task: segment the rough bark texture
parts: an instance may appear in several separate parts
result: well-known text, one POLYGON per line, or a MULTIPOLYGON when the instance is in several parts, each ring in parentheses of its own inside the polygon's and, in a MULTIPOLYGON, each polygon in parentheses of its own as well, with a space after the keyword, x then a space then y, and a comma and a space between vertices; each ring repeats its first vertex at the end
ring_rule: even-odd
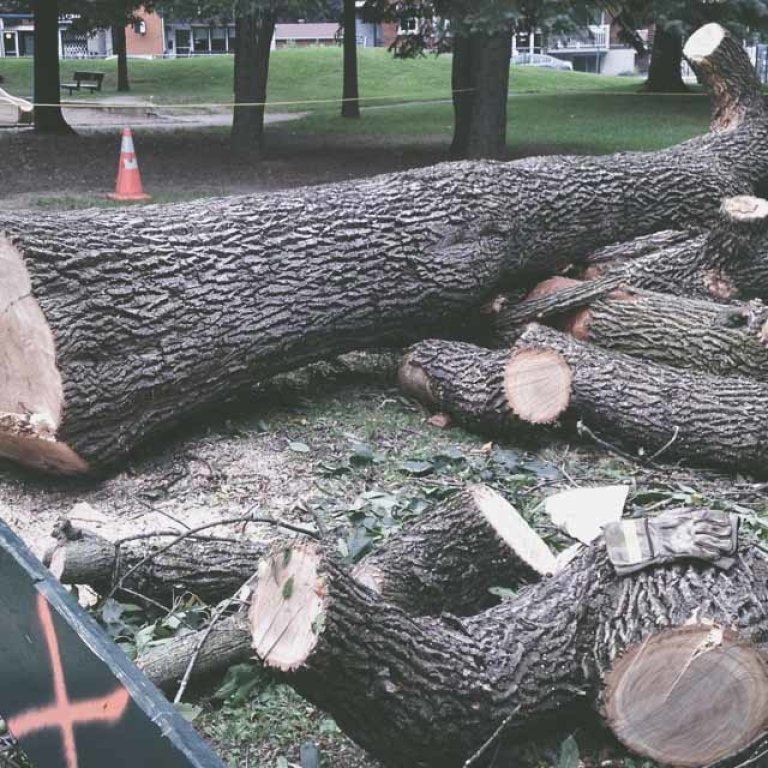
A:
MULTIPOLYGON (((488 590, 496 585, 514 589, 538 580, 555 568, 555 559, 541 539, 497 493, 482 486, 473 486, 406 525, 351 570, 354 577, 390 602, 415 615, 472 613, 499 602, 488 590)), ((212 637, 204 643, 205 654, 193 668, 194 679, 214 673, 250 656, 251 638, 242 617, 234 617, 214 626, 212 637)), ((179 681, 207 629, 177 638, 148 652, 138 662, 155 684, 167 690, 179 681)), ((68 555, 62 580, 68 583, 102 583, 114 548, 97 538, 94 542, 68 542, 64 551, 68 555), (82 562, 87 556, 98 563, 91 570, 82 562)), ((151 595, 150 589, 161 595, 168 577, 164 569, 151 567, 141 572, 134 588, 151 595)), ((255 572, 259 558, 255 556, 238 586, 255 572)), ((208 552, 197 561, 203 571, 208 558, 208 552)), ((213 568, 217 571, 231 566, 224 561, 213 568)), ((178 583, 180 568, 174 567, 172 571, 178 583)), ((195 553, 178 552, 180 560, 195 553)), ((192 576, 197 584, 202 576, 195 572, 192 576)), ((195 549, 208 546, 203 542, 196 542, 195 549)), ((231 588, 222 597, 231 595, 237 587, 231 588)), ((233 569, 230 579, 236 579, 238 573, 233 569)))
POLYGON ((343 51, 344 55, 343 72, 343 98, 341 112, 342 117, 351 118, 360 118, 357 53, 356 24, 357 9, 355 0, 344 0, 343 17, 343 51))
MULTIPOLYGON (((743 642, 755 645, 755 653, 765 653, 768 624, 768 569, 764 560, 750 548, 743 548, 737 565, 727 572, 694 566, 659 568, 619 579, 609 564, 601 544, 588 549, 558 575, 524 590, 515 598, 470 618, 417 619, 385 602, 326 559, 319 559, 316 576, 323 618, 302 653, 297 654, 286 679, 305 697, 333 715, 340 727, 387 766, 460 766, 503 725, 508 739, 520 738, 544 716, 556 714, 561 722, 572 708, 598 702, 602 679, 625 649, 666 628, 683 625, 693 617, 702 624, 711 621, 733 628, 743 642)), ((278 592, 291 575, 290 566, 281 570, 276 583, 259 582, 253 600, 263 599, 262 588, 274 594, 274 614, 252 617, 255 650, 268 666, 276 662, 271 649, 259 646, 263 622, 282 621, 299 632, 312 613, 278 592)), ((718 706, 731 707, 733 702, 719 701, 718 706)))
POLYGON ((683 47, 682 30, 676 26, 668 26, 666 22, 660 21, 655 24, 653 45, 646 87, 648 91, 659 93, 682 93, 688 90, 682 78, 681 68, 683 56, 683 47))
POLYGON ((670 368, 584 344, 557 331, 540 326, 531 326, 520 338, 513 351, 491 351, 460 343, 429 341, 416 345, 406 357, 402 366, 416 369, 422 382, 408 391, 425 403, 450 414, 470 428, 497 434, 519 435, 524 424, 512 410, 505 388, 509 377, 507 367, 516 351, 539 349, 560 354, 573 371, 569 413, 601 439, 640 450, 647 457, 664 448, 664 459, 679 458, 689 463, 722 466, 764 474, 768 452, 768 385, 742 378, 725 378, 670 368))
POLYGON ((264 134, 264 119, 271 41, 274 33, 275 19, 273 10, 258 7, 252 2, 250 10, 244 9, 242 14, 236 17, 236 34, 234 96, 236 104, 241 105, 234 108, 231 138, 233 151, 245 157, 259 155, 263 148, 264 134))
POLYGON ((34 33, 34 100, 35 104, 34 115, 34 127, 37 132, 46 133, 65 134, 74 133, 64 119, 60 108, 59 43, 58 33, 59 25, 59 0, 34 0, 32 4, 35 24, 34 33))
POLYGON ((193 679, 200 680, 220 672, 235 664, 247 661, 252 657, 250 625, 247 618, 242 612, 219 621, 207 635, 201 647, 206 630, 200 631, 178 636, 172 641, 152 649, 137 660, 137 664, 152 683, 162 690, 171 691, 180 683, 193 656, 200 649, 193 670, 193 679))
POLYGON ((475 486, 460 493, 403 528, 353 569, 352 575, 392 604, 416 615, 428 615, 446 612, 462 615, 474 613, 499 601, 489 590, 495 586, 513 588, 536 581, 555 568, 554 557, 537 535, 499 495, 487 488, 475 486))
POLYGON ((31 377, 62 391, 53 405, 21 392, 1 403, 7 416, 0 452, 43 468, 74 472, 113 462, 154 433, 184 421, 192 411, 224 399, 277 372, 354 348, 404 342, 447 331, 503 282, 551 274, 595 247, 665 228, 707 225, 723 197, 750 189, 768 174, 768 124, 747 55, 727 36, 712 54, 694 63, 708 88, 740 118, 706 136, 661 152, 592 158, 556 157, 527 159, 508 164, 485 162, 451 164, 363 181, 291 192, 126 211, 101 210, 56 214, 8 214, 0 218, 0 255, 24 263, 27 276, 20 276, 18 292, 7 287, 11 324, 24 325, 21 315, 39 307, 53 337, 43 356, 56 359, 57 374, 31 377), (729 69, 721 70, 709 61, 727 60, 729 69), (734 103, 729 88, 742 96, 734 103), (417 209, 403 204, 418 199, 417 209))
MULTIPOLYGON (((768 316, 764 304, 759 300, 737 305, 726 305, 628 289, 615 291, 602 298, 590 300, 588 308, 555 314, 547 318, 546 324, 603 348, 674 367, 692 369, 719 376, 739 376, 768 382, 768 316)), ((497 320, 500 341, 510 346, 516 342, 523 330, 505 319, 505 306, 501 306, 497 320)))
POLYGON ((133 568, 149 557, 148 561, 122 583, 125 587, 159 601, 171 600, 182 593, 192 593, 205 602, 214 604, 236 593, 238 589, 254 572, 259 559, 266 553, 265 544, 245 540, 198 538, 189 538, 159 554, 174 538, 164 536, 123 542, 118 545, 95 534, 78 530, 65 523, 59 529, 60 542, 46 557, 46 563, 63 584, 86 584, 104 596, 133 568))

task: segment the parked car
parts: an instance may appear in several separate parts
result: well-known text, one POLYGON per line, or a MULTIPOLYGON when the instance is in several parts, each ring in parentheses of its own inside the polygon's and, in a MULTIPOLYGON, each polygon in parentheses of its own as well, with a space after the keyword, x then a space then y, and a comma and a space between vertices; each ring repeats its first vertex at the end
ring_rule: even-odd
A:
POLYGON ((542 67, 555 69, 565 71, 572 71, 573 67, 571 63, 546 54, 534 53, 519 53, 511 57, 511 64, 517 65, 542 67))

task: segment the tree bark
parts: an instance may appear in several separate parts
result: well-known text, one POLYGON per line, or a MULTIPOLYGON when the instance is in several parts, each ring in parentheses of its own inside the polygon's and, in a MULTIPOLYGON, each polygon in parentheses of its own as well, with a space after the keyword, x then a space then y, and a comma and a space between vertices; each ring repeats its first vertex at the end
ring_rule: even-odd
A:
MULTIPOLYGON (((492 489, 482 486, 471 486, 403 527, 352 569, 352 576, 393 604, 414 615, 474 613, 499 601, 489 590, 496 586, 515 589, 534 582, 555 569, 556 562, 548 547, 509 504, 492 489)), ((138 662, 155 684, 167 690, 181 679, 195 650, 208 630, 204 630, 178 638, 149 651, 138 662)), ((227 668, 234 658, 247 658, 250 653, 250 638, 237 617, 212 629, 216 636, 210 648, 205 641, 205 658, 192 671, 196 678, 227 668)), ((108 578, 106 558, 91 557, 101 563, 96 568, 70 567, 70 557, 61 580, 93 584, 93 577, 108 578)), ((149 567, 137 575, 147 595, 159 579, 167 580, 164 571, 149 567)), ((70 541, 64 551, 81 562, 89 552, 78 543, 74 549, 70 541)), ((254 557, 244 581, 255 571, 258 559, 254 557)), ((205 542, 195 542, 195 548, 208 547, 205 542)), ((182 559, 186 556, 182 549, 175 557, 182 559)), ((206 554, 199 562, 208 562, 211 558, 206 554)), ((201 575, 195 574, 195 584, 201 575)))
POLYGON ((114 543, 92 533, 75 529, 65 522, 58 530, 59 543, 46 555, 45 563, 61 582, 67 584, 86 584, 103 597, 118 584, 155 600, 165 602, 185 592, 193 594, 204 602, 214 604, 233 595, 254 573, 256 565, 267 549, 264 543, 244 540, 201 538, 189 538, 165 551, 161 552, 178 534, 114 543))
POLYGON ((682 76, 681 68, 683 56, 683 43, 681 31, 677 26, 669 25, 664 21, 657 21, 655 25, 654 37, 648 76, 646 83, 646 90, 657 93, 682 93, 688 90, 682 76))
POLYGON ((520 338, 512 351, 492 351, 456 342, 428 341, 416 345, 404 359, 402 376, 411 383, 405 391, 438 411, 447 412, 471 429, 496 434, 517 436, 537 423, 576 422, 603 441, 637 450, 639 458, 664 454, 664 459, 678 458, 688 463, 728 467, 764 475, 768 453, 767 384, 742 378, 725 378, 670 368, 584 344, 554 330, 532 325, 520 338), (565 365, 568 375, 558 375, 565 365))
MULTIPOLYGON (((766 702, 765 665, 768 594, 766 561, 746 544, 729 572, 696 565, 660 567, 619 579, 607 559, 602 543, 587 549, 562 572, 475 616, 420 619, 388 604, 311 547, 296 548, 287 564, 281 555, 268 559, 259 569, 273 577, 258 580, 250 608, 254 649, 265 665, 285 672, 285 678, 297 691, 331 715, 346 733, 386 765, 398 768, 416 765, 458 768, 501 730, 512 741, 523 738, 548 716, 556 715, 560 723, 586 704, 598 707, 604 678, 621 678, 614 670, 622 653, 690 623, 694 615, 700 632, 732 628, 744 665, 759 671, 765 680, 744 681, 736 669, 721 668, 734 643, 710 643, 697 671, 705 680, 709 670, 717 670, 720 686, 708 689, 706 698, 690 695, 690 687, 668 688, 663 712, 674 718, 677 732, 662 734, 651 744, 632 746, 645 755, 681 757, 681 741, 706 763, 744 749, 762 730, 766 702), (729 720, 730 728, 720 730, 717 739, 694 744, 679 735, 718 726, 714 713, 736 706, 750 714, 729 720)), ((674 682, 689 669, 691 656, 669 656, 665 677, 674 682)))
POLYGON ((264 143, 264 118, 270 56, 270 48, 275 26, 275 15, 271 9, 264 9, 253 5, 249 12, 244 12, 235 18, 236 32, 234 93, 236 106, 233 111, 233 121, 231 135, 232 149, 239 157, 260 156, 264 143))
POLYGON ((498 494, 485 486, 472 486, 389 537, 384 544, 354 567, 352 574, 356 579, 384 597, 388 602, 416 615, 436 615, 444 612, 467 615, 499 602, 489 590, 495 586, 515 589, 538 580, 555 569, 555 559, 547 546, 516 511, 498 494))
POLYGON ((455 36, 452 69, 452 81, 454 112, 454 134, 451 149, 452 156, 476 158, 491 158, 503 156, 506 148, 507 108, 512 35, 511 29, 494 34, 469 33, 465 36, 455 36))
MULTIPOLYGON (((698 297, 723 302, 739 299, 768 298, 768 200, 744 195, 724 200, 708 232, 635 259, 636 242, 613 248, 614 259, 590 289, 586 286, 572 289, 571 297, 575 298, 588 290, 596 293, 606 286, 613 286, 622 282, 637 287, 674 295, 698 297)), ((512 310, 519 316, 536 308, 533 303, 527 309, 522 306, 512 310)), ((559 301, 561 308, 565 308, 565 301, 559 301)), ((586 262, 594 262, 590 255, 586 262)))
MULTIPOLYGON (((768 312, 762 302, 757 300, 744 304, 726 305, 631 289, 613 291, 602 297, 585 300, 586 308, 554 313, 545 320, 545 324, 570 334, 581 341, 590 342, 602 348, 673 367, 697 370, 717 376, 740 376, 761 381, 768 381, 768 312)), ((526 329, 505 319, 507 308, 503 302, 494 302, 499 309, 496 317, 497 337, 502 345, 512 346, 526 329)), ((573 282, 588 288, 590 283, 573 282)))
POLYGON ((125 18, 120 18, 111 26, 113 51, 117 57, 117 92, 130 92, 130 87, 128 71, 127 44, 125 22, 125 18))
POLYGON ((33 0, 32 5, 35 25, 34 34, 34 128, 38 133, 69 134, 75 133, 64 119, 60 108, 59 43, 58 31, 59 17, 59 0, 33 0))
POLYGON ((768 178, 768 122, 748 57, 730 37, 719 37, 711 51, 694 34, 692 60, 718 103, 728 103, 728 111, 716 107, 717 130, 702 138, 659 152, 592 158, 532 158, 506 164, 485 162, 447 164, 368 180, 269 195, 196 202, 131 211, 99 210, 29 215, 10 211, 0 216, 0 256, 8 279, 0 288, 0 306, 8 306, 1 329, 9 341, 0 362, 7 375, 0 396, 0 454, 49 470, 76 473, 113 463, 151 436, 187 420, 191 413, 242 392, 278 372, 353 349, 403 344, 431 335, 462 331, 466 316, 494 293, 501 282, 525 285, 535 276, 550 275, 597 247, 664 228, 706 226, 724 198, 768 178), (739 100, 725 94, 729 87, 737 89, 739 100))
POLYGON ((341 112, 342 117, 349 118, 360 118, 358 78, 357 48, 356 31, 356 0, 344 0, 343 17, 343 98, 341 112))

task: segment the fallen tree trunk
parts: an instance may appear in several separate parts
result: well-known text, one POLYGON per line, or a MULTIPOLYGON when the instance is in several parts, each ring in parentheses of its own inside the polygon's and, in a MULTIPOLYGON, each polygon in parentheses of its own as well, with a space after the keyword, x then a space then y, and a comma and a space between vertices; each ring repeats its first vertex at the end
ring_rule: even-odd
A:
MULTIPOLYGON (((557 562, 548 547, 510 504, 489 487, 475 485, 468 488, 407 524, 352 569, 352 576, 391 603, 415 615, 470 614, 497 603, 498 599, 489 590, 496 586, 514 589, 534 582, 555 570, 557 562)), ((157 686, 167 690, 179 683, 198 645, 204 639, 208 628, 170 641, 150 651, 137 662, 157 686)), ((192 669, 196 678, 230 666, 232 658, 246 658, 250 651, 250 638, 243 633, 239 618, 213 628, 214 641, 204 641, 205 657, 192 669)), ((143 583, 156 581, 159 573, 143 574, 143 583)), ((245 580, 255 571, 260 558, 254 558, 245 580)))
MULTIPOLYGON (((590 342, 602 348, 673 367, 697 370, 717 376, 739 376, 768 382, 768 311, 762 301, 755 300, 746 304, 720 304, 631 289, 610 291, 606 296, 591 301, 587 307, 549 317, 546 324, 563 331, 581 341, 590 342)), ((497 301, 498 313, 496 317, 497 337, 506 346, 512 346, 525 330, 507 318, 507 306, 497 301)), ((557 286, 575 283, 587 289, 589 285, 559 278, 547 282, 557 298, 557 286)))
POLYGON ((311 545, 295 548, 288 564, 280 555, 266 559, 252 600, 250 617, 255 653, 268 666, 282 671, 298 692, 332 715, 343 731, 388 766, 459 767, 501 733, 510 740, 523 739, 549 714, 561 722, 586 703, 606 708, 608 722, 631 749, 660 762, 683 766, 702 766, 745 749, 764 733, 768 706, 768 643, 768 568, 764 559, 748 546, 743 547, 737 564, 727 572, 697 565, 660 567, 617 578, 601 544, 588 548, 560 574, 522 591, 517 597, 470 618, 417 619, 398 609, 361 585, 311 545), (635 655, 631 665, 621 657, 626 651, 635 655), (643 699, 631 696, 640 686, 643 699))
POLYGON ((76 213, 4 213, 0 220, 2 339, 0 406, 0 454, 46 470, 78 474, 114 462, 153 434, 184 422, 193 411, 231 397, 278 372, 355 348, 405 343, 433 334, 461 330, 463 319, 504 281, 522 282, 551 274, 593 249, 625 238, 670 228, 706 227, 723 197, 750 192, 768 175, 768 121, 759 86, 745 51, 717 25, 707 25, 689 39, 685 53, 714 101, 711 133, 664 151, 604 157, 545 157, 506 163, 454 163, 363 181, 290 192, 121 211, 97 210, 76 213))
POLYGON ((768 385, 743 378, 725 378, 675 369, 600 349, 545 327, 531 325, 511 351, 492 351, 457 342, 429 341, 418 344, 407 354, 400 369, 404 390, 427 405, 446 412, 473 429, 508 435, 539 425, 576 422, 602 441, 637 449, 639 457, 678 458, 690 463, 729 467, 764 474, 768 455, 768 385))

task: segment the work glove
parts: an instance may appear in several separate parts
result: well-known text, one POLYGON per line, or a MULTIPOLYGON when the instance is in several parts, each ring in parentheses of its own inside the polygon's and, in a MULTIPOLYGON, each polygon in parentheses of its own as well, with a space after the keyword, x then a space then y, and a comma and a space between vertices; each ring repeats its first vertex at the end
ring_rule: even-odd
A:
POLYGON ((733 564, 738 542, 738 517, 721 511, 693 509, 678 509, 668 511, 658 516, 628 519, 610 523, 603 528, 609 557, 618 575, 622 576, 653 566, 691 559, 704 561, 726 570, 733 564))

